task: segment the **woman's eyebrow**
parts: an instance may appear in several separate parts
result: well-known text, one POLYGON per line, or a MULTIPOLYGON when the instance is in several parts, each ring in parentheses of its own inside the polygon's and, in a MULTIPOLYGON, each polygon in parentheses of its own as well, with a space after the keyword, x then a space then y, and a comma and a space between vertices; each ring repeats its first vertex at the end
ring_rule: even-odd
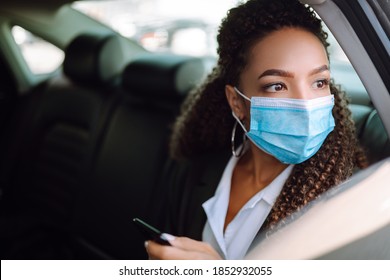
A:
MULTIPOLYGON (((265 76, 276 76, 293 78, 294 76, 294 74, 288 71, 283 70, 279 69, 269 69, 265 71, 257 78, 259 79, 265 76)), ((329 67, 326 65, 322 65, 310 71, 309 75, 311 76, 325 71, 329 71, 329 67)))
POLYGON ((323 65, 321 66, 316 68, 312 70, 309 74, 311 76, 325 71, 329 71, 329 67, 327 65, 323 65))
POLYGON ((257 78, 259 79, 265 76, 275 76, 288 77, 293 78, 294 76, 294 74, 290 72, 284 70, 278 69, 269 69, 265 71, 257 78))

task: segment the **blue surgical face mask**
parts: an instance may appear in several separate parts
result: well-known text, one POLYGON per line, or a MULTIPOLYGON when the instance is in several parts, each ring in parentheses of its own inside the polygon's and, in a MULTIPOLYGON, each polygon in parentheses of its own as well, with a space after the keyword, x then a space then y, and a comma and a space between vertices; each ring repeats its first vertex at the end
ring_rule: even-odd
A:
POLYGON ((320 148, 328 135, 333 129, 335 125, 334 119, 332 115, 332 109, 334 105, 334 96, 330 95, 309 100, 301 99, 257 97, 248 98, 235 87, 236 92, 251 102, 250 115, 250 129, 248 132, 239 119, 233 114, 246 133, 246 135, 257 147, 276 158, 280 161, 287 164, 298 164, 312 157, 320 148))

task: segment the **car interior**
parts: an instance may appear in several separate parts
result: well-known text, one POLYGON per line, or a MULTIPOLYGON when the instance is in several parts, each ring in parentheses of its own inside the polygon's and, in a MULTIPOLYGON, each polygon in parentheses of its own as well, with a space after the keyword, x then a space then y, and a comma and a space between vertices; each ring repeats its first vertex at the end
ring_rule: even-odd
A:
MULTIPOLYGON (((5 59, 6 53, 0 51, 0 127, 2 136, 0 140, 0 243, 2 259, 147 259, 143 238, 131 222, 134 217, 144 218, 152 224, 158 224, 157 216, 152 213, 158 210, 155 194, 164 192, 156 189, 168 157, 168 142, 171 125, 180 110, 180 105, 188 93, 204 79, 215 62, 210 59, 166 53, 157 54, 146 52, 139 52, 126 62, 118 33, 89 33, 75 35, 66 46, 64 62, 58 74, 44 80, 21 94, 9 62, 5 59)), ((390 156, 390 141, 376 108, 369 98, 355 98, 349 93, 352 100, 350 106, 360 142, 366 151, 371 165, 390 156)))
POLYGON ((130 223, 133 217, 145 215, 152 192, 167 157, 167 143, 169 132, 169 125, 177 114, 181 102, 190 89, 204 77, 207 71, 205 62, 197 58, 169 55, 150 55, 137 57, 120 73, 115 69, 109 69, 104 62, 106 52, 110 53, 109 60, 115 60, 114 54, 120 56, 121 51, 115 48, 115 36, 94 36, 90 34, 82 34, 74 39, 67 48, 63 68, 64 76, 46 81, 31 92, 18 99, 14 113, 4 128, 2 165, 1 172, 3 197, 1 206, 2 220, 10 230, 10 235, 2 238, 8 256, 17 258, 14 245, 25 239, 25 234, 31 235, 38 246, 55 246, 56 241, 50 238, 62 235, 63 249, 56 247, 57 252, 43 251, 41 257, 48 257, 77 258, 145 258, 142 239, 130 223), (81 251, 67 256, 66 248, 73 248, 81 251), (20 240, 7 243, 7 238, 20 240), (95 249, 94 244, 105 244, 95 249))

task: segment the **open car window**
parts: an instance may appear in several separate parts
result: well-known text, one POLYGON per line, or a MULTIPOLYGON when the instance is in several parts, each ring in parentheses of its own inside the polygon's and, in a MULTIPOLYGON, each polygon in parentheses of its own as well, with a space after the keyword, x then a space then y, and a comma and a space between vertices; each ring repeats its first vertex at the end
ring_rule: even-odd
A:
POLYGON ((37 36, 20 26, 16 25, 12 27, 12 34, 14 39, 20 50, 27 65, 32 73, 37 75, 42 74, 47 74, 53 72, 61 66, 64 59, 64 52, 60 49, 52 44, 37 36))
POLYGON ((73 7, 102 22, 108 25, 125 37, 132 38, 140 44, 147 50, 155 52, 170 51, 180 54, 186 54, 198 56, 211 55, 216 55, 216 48, 215 39, 219 22, 224 16, 227 10, 236 5, 237 0, 226 0, 210 1, 206 0, 192 1, 168 0, 148 0, 144 1, 130 0, 123 0, 119 1, 79 1, 74 3, 73 7))

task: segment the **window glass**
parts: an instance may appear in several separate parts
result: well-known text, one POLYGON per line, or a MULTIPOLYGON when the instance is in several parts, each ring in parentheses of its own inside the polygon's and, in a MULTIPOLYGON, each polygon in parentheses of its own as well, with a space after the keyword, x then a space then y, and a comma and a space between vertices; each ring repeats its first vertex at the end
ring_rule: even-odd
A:
POLYGON ((30 32, 23 28, 19 26, 12 26, 12 34, 16 43, 19 46, 25 60, 32 73, 37 74, 45 74, 50 73, 57 69, 62 63, 64 58, 64 52, 60 49, 48 42, 36 36, 30 32))
POLYGON ((216 46, 215 39, 219 23, 225 15, 227 10, 237 4, 238 0, 198 0, 194 1, 172 0, 120 0, 118 1, 81 1, 73 3, 73 7, 102 22, 110 26, 115 30, 124 36, 135 40, 146 49, 153 52, 166 51, 197 56, 212 55, 216 55, 216 46))
POLYGON ((327 27, 325 25, 325 30, 328 34, 328 38, 327 40, 330 45, 329 45, 328 49, 330 57, 330 64, 331 76, 335 83, 336 84, 341 86, 341 89, 345 91, 349 97, 352 103, 357 104, 365 105, 369 105, 371 102, 366 90, 359 77, 353 67, 348 58, 339 44, 327 27))

